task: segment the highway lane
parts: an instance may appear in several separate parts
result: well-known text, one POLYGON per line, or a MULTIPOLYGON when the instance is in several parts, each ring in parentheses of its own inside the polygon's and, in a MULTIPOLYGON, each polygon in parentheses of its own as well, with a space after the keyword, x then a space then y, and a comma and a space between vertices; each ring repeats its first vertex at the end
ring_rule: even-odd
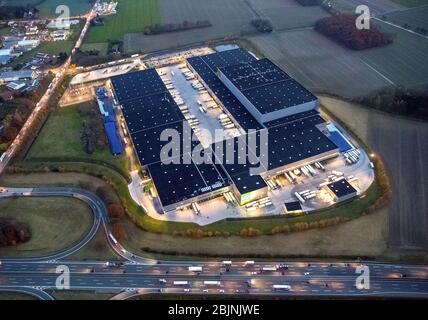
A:
MULTIPOLYGON (((180 265, 171 265, 165 264, 149 265, 121 262, 107 262, 67 261, 43 262, 25 262, 14 260, 3 260, 0 270, 0 274, 38 273, 43 274, 53 273, 58 266, 66 264, 69 268, 72 274, 86 273, 115 274, 125 273, 132 275, 150 275, 160 277, 167 277, 171 275, 177 276, 194 277, 214 276, 225 277, 229 276, 242 277, 258 276, 265 277, 285 276, 288 277, 300 277, 304 276, 308 278, 315 276, 336 277, 350 277, 355 279, 358 275, 356 271, 358 267, 362 263, 336 263, 331 265, 327 263, 312 263, 309 267, 307 263, 295 262, 287 262, 287 268, 280 268, 274 271, 265 271, 261 268, 268 266, 275 266, 275 263, 263 262, 257 262, 252 266, 245 266, 244 262, 238 263, 233 263, 231 267, 226 268, 219 262, 206 262, 199 265, 203 266, 201 272, 195 272, 189 271, 189 266, 195 265, 182 261, 180 265)), ((416 265, 410 266, 404 266, 385 264, 379 264, 367 262, 363 264, 369 268, 371 278, 422 280, 428 279, 428 267, 416 265)))
POLYGON ((428 298, 427 266, 399 266, 387 264, 366 264, 371 269, 369 290, 360 290, 355 287, 356 274, 355 270, 359 263, 337 263, 332 266, 327 263, 311 263, 310 268, 307 263, 295 262, 288 264, 288 269, 281 271, 260 272, 260 267, 266 266, 265 262, 259 262, 252 267, 245 266, 241 263, 233 263, 228 272, 218 263, 209 263, 201 273, 189 272, 187 263, 183 262, 183 266, 159 265, 140 265, 127 263, 111 265, 100 262, 54 262, 53 263, 5 261, 0 268, 0 287, 8 286, 19 287, 33 287, 45 290, 55 288, 55 282, 58 276, 55 270, 58 265, 65 264, 70 268, 70 283, 73 290, 107 290, 113 292, 124 291, 127 298, 129 293, 136 295, 140 290, 144 295, 146 289, 150 289, 148 293, 213 294, 263 294, 300 295, 361 296, 392 297, 399 296, 409 297, 428 298), (286 284, 291 286, 291 291, 276 291, 272 288, 274 284, 286 284), (221 286, 207 286, 203 281, 221 281, 221 286), (182 287, 174 285, 174 281, 188 281, 188 285, 182 287), (401 278, 402 273, 407 276, 401 278), (165 284, 159 280, 164 279, 165 284))
MULTIPOLYGON (((154 290, 159 293, 165 293, 169 290, 176 290, 180 293, 185 294, 200 293, 257 294, 318 295, 343 296, 369 296, 390 297, 394 296, 415 297, 423 297, 427 299, 428 281, 424 280, 411 281, 400 279, 389 280, 381 279, 370 279, 370 289, 360 290, 355 287, 355 279, 347 277, 342 278, 320 277, 312 277, 309 281, 303 277, 296 278, 284 277, 267 277, 237 278, 233 276, 225 277, 220 279, 212 276, 191 278, 176 276, 166 277, 166 283, 160 283, 158 277, 147 275, 133 275, 125 274, 111 275, 91 274, 85 274, 73 275, 70 279, 70 285, 73 290, 100 290, 113 292, 124 291, 133 292, 145 288, 154 290), (275 291, 272 285, 285 285, 290 285, 290 291, 275 291), (208 285, 203 281, 219 281, 220 285, 208 285), (188 281, 183 285, 176 285, 173 281, 188 281)), ((7 277, 7 282, 1 285, 18 287, 31 286, 45 290, 50 289, 55 289, 56 274, 43 275, 37 274, 19 274, 7 277)))
POLYGON ((71 274, 70 280, 72 290, 106 290, 131 292, 133 296, 138 293, 169 292, 186 294, 205 293, 230 294, 234 293, 253 294, 278 294, 297 295, 382 296, 428 297, 427 279, 428 275, 428 266, 418 265, 397 265, 393 264, 364 262, 370 269, 371 289, 362 291, 355 288, 356 268, 362 263, 353 261, 336 263, 315 262, 254 261, 254 265, 246 265, 244 261, 234 262, 229 266, 224 266, 221 261, 212 260, 202 261, 159 261, 138 256, 128 251, 119 243, 108 236, 110 232, 106 208, 100 199, 90 192, 75 188, 6 188, 7 192, 0 193, 0 197, 27 196, 61 196, 74 197, 86 202, 94 213, 94 223, 89 233, 77 244, 53 255, 28 259, 3 259, 0 268, 0 288, 20 288, 24 290, 43 290, 55 288, 55 281, 58 276, 55 267, 65 264, 69 267, 71 274), (106 238, 113 249, 127 261, 113 263, 78 261, 58 261, 83 247, 91 239, 101 225, 104 229, 106 238), (273 284, 288 284, 292 287, 290 292, 274 292, 273 284), (203 284, 203 280, 214 280, 223 282, 221 288, 208 288, 203 284), (178 280, 189 281, 188 288, 176 288, 172 282, 178 280), (276 267, 280 263, 287 264, 285 268, 273 271, 263 271, 263 267, 276 267), (204 270, 198 274, 188 270, 188 266, 202 266, 204 270), (165 279, 166 283, 162 284, 158 279, 165 279))

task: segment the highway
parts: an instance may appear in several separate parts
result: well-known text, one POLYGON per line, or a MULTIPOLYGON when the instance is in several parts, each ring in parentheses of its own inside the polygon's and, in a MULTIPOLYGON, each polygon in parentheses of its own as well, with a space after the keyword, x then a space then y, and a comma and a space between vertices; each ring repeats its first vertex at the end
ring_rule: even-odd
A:
POLYGON ((112 299, 127 299, 142 294, 154 293, 195 294, 214 294, 223 295, 240 294, 300 296, 357 297, 397 297, 428 298, 428 265, 403 265, 395 264, 351 261, 337 262, 256 261, 252 264, 247 264, 243 261, 235 261, 230 265, 224 265, 222 261, 211 260, 201 261, 168 261, 148 259, 130 252, 110 236, 106 207, 97 196, 85 190, 74 188, 7 188, 0 194, 0 198, 15 197, 73 197, 84 201, 92 209, 94 217, 92 226, 87 234, 76 244, 71 247, 49 256, 21 259, 3 259, 0 268, 0 290, 26 292, 41 299, 52 299, 44 290, 55 289, 56 280, 59 275, 56 271, 57 266, 66 265, 70 271, 70 290, 106 291, 118 294, 112 299), (106 238, 114 251, 124 259, 120 262, 96 262, 63 260, 68 256, 85 246, 92 238, 101 226, 104 230, 106 238), (362 289, 356 288, 357 267, 364 264, 370 269, 370 289, 362 289), (290 285, 290 290, 275 291, 273 285, 290 285), (189 266, 201 266, 202 272, 189 271, 189 266), (187 285, 176 285, 173 281, 187 281, 187 285), (220 281, 214 285, 204 284, 204 281, 220 281), (262 269, 269 268, 268 272, 262 269))

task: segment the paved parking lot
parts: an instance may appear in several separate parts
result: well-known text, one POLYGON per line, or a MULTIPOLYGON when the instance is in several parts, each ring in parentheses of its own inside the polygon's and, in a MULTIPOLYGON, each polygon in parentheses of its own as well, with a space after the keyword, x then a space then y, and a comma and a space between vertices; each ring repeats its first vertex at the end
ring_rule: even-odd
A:
POLYGON ((207 147, 214 142, 241 135, 238 129, 234 129, 224 130, 222 136, 216 136, 216 132, 218 133, 223 130, 218 118, 219 115, 223 113, 219 106, 215 103, 211 104, 215 107, 210 108, 208 103, 204 100, 212 98, 208 93, 202 93, 192 87, 192 83, 197 83, 201 84, 196 78, 192 80, 186 80, 183 74, 183 71, 191 71, 186 68, 182 70, 176 65, 175 65, 157 69, 163 79, 170 80, 175 88, 179 97, 183 100, 185 105, 189 108, 190 114, 194 115, 199 122, 198 128, 202 130, 197 135, 203 146, 207 147), (201 111, 199 107, 203 107, 206 113, 201 111))

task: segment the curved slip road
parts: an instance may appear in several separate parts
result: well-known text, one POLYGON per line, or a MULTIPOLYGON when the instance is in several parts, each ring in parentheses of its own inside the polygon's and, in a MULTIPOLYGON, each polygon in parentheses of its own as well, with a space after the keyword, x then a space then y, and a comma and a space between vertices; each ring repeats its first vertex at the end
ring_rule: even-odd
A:
POLYGON ((9 292, 25 294, 32 296, 40 300, 54 300, 54 298, 49 294, 42 289, 31 287, 15 287, 11 286, 11 287, 6 286, 2 286, 1 288, 0 286, 0 292, 9 292))

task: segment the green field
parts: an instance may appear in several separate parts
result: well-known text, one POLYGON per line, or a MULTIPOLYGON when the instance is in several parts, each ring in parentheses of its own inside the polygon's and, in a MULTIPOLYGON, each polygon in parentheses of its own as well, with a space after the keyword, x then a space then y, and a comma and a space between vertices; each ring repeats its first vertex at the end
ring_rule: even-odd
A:
POLYGON ((415 7, 423 5, 428 4, 428 0, 390 0, 396 3, 400 4, 404 6, 411 7, 415 7))
POLYGON ((24 6, 28 4, 32 5, 36 5, 36 7, 39 11, 39 17, 54 17, 59 15, 55 13, 57 6, 61 5, 65 5, 69 7, 71 16, 74 16, 86 13, 92 6, 93 0, 9 0, 7 4, 14 5, 24 5, 24 6))
MULTIPOLYGON (((96 160, 104 162, 114 166, 122 170, 127 171, 127 161, 125 157, 121 156, 112 156, 107 145, 101 150, 97 150, 92 154, 88 154, 84 151, 81 143, 80 136, 84 121, 88 119, 86 115, 82 115, 78 113, 79 104, 58 109, 52 113, 43 128, 26 157, 26 161, 31 161, 39 159, 49 159, 63 161, 87 161, 96 160)), ((83 108, 90 108, 94 105, 84 103, 83 108)))
POLYGON ((428 35, 428 6, 417 8, 413 8, 402 11, 398 11, 389 13, 382 16, 382 19, 395 24, 417 32, 422 34, 421 29, 425 29, 425 34, 428 35))
POLYGON ((27 242, 21 244, 17 246, 0 248, 0 256, 5 257, 24 257, 37 256, 49 254, 68 247, 72 245, 81 239, 89 229, 92 223, 92 214, 88 206, 79 200, 67 198, 10 198, 0 200, 0 218, 13 218, 28 225, 31 231, 31 239, 27 242))
POLYGON ((158 0, 120 0, 117 8, 118 14, 104 18, 104 25, 102 26, 91 27, 88 33, 86 42, 91 43, 96 43, 107 42, 110 40, 123 40, 124 35, 127 33, 134 33, 143 32, 146 26, 155 24, 161 21, 160 13, 158 4, 158 0))
POLYGON ((353 53, 371 67, 398 86, 406 88, 420 88, 428 85, 428 40, 417 35, 411 34, 410 32, 382 23, 378 23, 383 31, 394 34, 395 38, 393 44, 383 47, 360 51, 353 53))

